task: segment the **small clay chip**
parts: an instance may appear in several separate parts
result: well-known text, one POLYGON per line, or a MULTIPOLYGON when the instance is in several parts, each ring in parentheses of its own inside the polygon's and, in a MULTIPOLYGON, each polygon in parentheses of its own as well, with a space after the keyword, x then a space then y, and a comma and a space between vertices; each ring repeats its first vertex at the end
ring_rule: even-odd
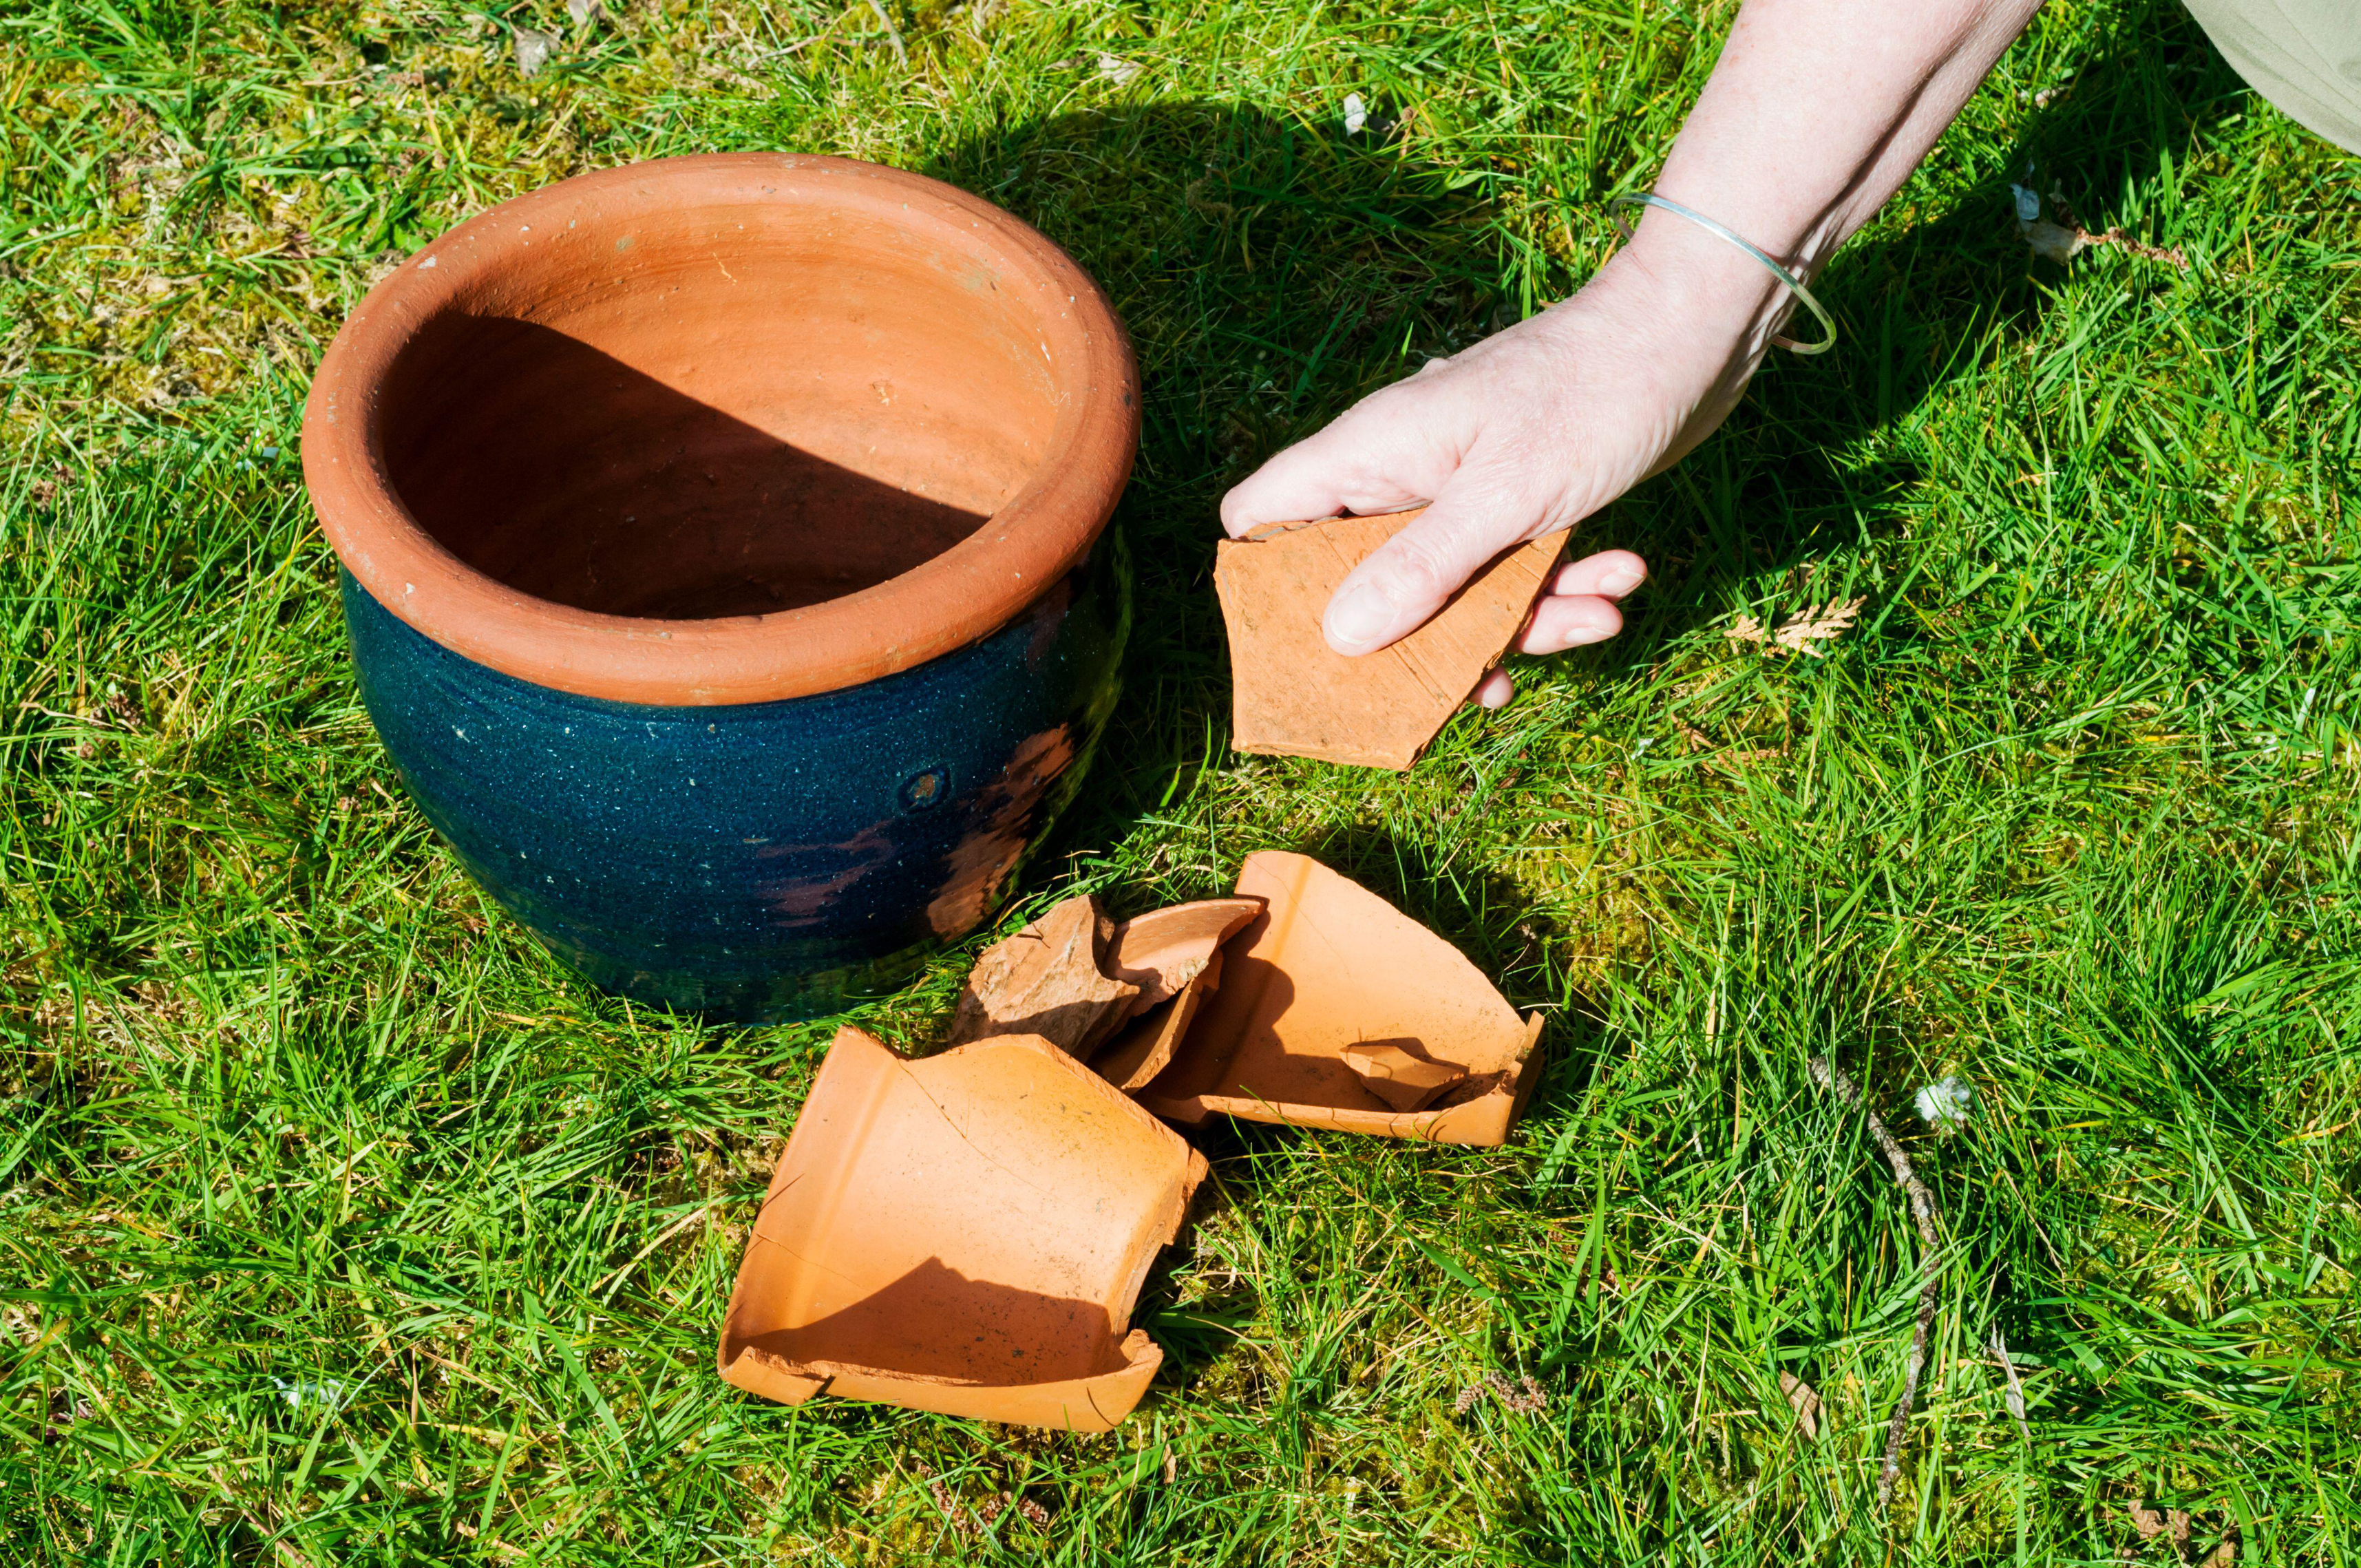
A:
POLYGON ((1345 1065, 1359 1075, 1367 1090, 1397 1112, 1410 1113, 1422 1110, 1445 1090, 1466 1080, 1466 1070, 1455 1065, 1433 1060, 1390 1043, 1372 1042, 1345 1046, 1337 1053, 1345 1065))
POLYGON ((1170 1064, 1191 1025, 1205 993, 1218 989, 1222 955, 1216 949, 1199 970, 1181 986, 1178 994, 1147 1010, 1092 1060, 1093 1069, 1126 1093, 1134 1093, 1152 1082, 1170 1064))
POLYGON ((1278 527, 1217 545, 1216 583, 1228 632, 1235 695, 1232 744, 1239 751, 1299 756, 1400 771, 1407 769, 1500 658, 1523 624, 1564 544, 1562 532, 1512 549, 1486 567, 1419 630, 1377 652, 1349 659, 1327 648, 1322 619, 1334 590, 1354 568, 1415 518, 1422 510, 1380 516, 1340 518, 1278 527))
POLYGON ((1036 1035, 1083 1061, 1130 1015, 1141 987, 1102 972, 1115 928, 1090 894, 1063 900, 1040 919, 984 951, 972 970, 957 1003, 948 1043, 954 1047, 1003 1035, 1036 1035))

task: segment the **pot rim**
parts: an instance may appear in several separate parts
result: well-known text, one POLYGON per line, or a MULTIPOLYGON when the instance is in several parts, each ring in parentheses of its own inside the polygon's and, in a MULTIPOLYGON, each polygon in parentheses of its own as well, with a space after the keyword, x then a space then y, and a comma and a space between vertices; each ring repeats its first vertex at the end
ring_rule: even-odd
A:
POLYGON ((775 700, 836 690, 891 675, 995 632, 1084 559, 1109 519, 1129 475, 1140 424, 1137 365, 1122 323, 1096 283, 1060 248, 1024 221, 952 185, 877 164, 812 154, 690 155, 606 170, 560 181, 487 210, 439 236, 377 285, 349 316, 321 362, 305 405, 302 441, 305 481, 327 539, 362 589, 415 630, 463 656, 529 683, 609 700, 671 706, 711 706, 775 700), (398 355, 433 318, 467 298, 518 293, 500 275, 542 236, 558 236, 588 208, 609 222, 682 204, 727 205, 784 202, 864 214, 992 266, 1004 291, 1032 303, 1060 409, 1042 456, 1023 488, 965 540, 910 570, 869 588, 790 611, 691 620, 626 617, 579 609, 522 593, 464 563, 421 525, 394 490, 383 459, 379 392, 398 355))

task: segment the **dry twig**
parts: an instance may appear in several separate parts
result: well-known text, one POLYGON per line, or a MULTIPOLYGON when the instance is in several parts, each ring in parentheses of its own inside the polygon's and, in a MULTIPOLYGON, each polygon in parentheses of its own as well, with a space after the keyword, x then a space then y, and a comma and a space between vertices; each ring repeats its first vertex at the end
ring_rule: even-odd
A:
POLYGON ((2037 253, 2061 265, 2084 249, 2113 246, 2142 258, 2165 264, 2185 272, 2191 266, 2182 248, 2158 247, 2133 238, 2119 225, 2097 234, 2083 227, 2073 209, 2055 190, 2047 198, 2058 219, 2036 218, 2019 221, 2020 234, 2037 253))
POLYGON ((869 5, 885 29, 887 37, 899 65, 906 72, 909 68, 909 56, 899 30, 880 0, 869 0, 869 5))
POLYGON ((1993 1332, 1991 1345, 2005 1378, 2004 1403, 2027 1443, 2032 1443, 2032 1437, 2027 1421, 2023 1386, 2009 1354, 2000 1329, 1995 1325, 1993 1332))
POLYGON ((1872 1137, 1909 1198, 1912 1215, 1922 1242, 1921 1273, 1923 1277, 1914 1332, 1905 1371, 1905 1387, 1889 1425, 1885 1452, 1878 1484, 1878 1505, 1881 1514, 1889 1507, 1900 1467, 1900 1453, 1926 1361, 1929 1332, 1938 1302, 1941 1260, 1933 1196, 1916 1176, 1907 1157, 1876 1113, 1865 1103, 1856 1085, 1827 1058, 1812 1058, 1808 1066, 1814 1079, 1849 1107, 1861 1110, 1872 1137))

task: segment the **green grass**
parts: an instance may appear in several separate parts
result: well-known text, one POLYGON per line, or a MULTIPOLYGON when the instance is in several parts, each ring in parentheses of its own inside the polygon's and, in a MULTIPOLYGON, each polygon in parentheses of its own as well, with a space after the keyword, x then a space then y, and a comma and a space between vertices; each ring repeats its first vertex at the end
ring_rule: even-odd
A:
MULTIPOLYGON (((0 0, 0 1558, 24 1563, 1120 1562, 1134 1564, 2175 1561, 2133 1527, 2137 1501, 2191 1513, 2192 1561, 2235 1527, 2241 1562, 2343 1564, 2361 1551, 2361 170, 2246 94, 2176 7, 2060 0, 1827 284, 1848 336, 1825 360, 1779 359, 1721 435, 1589 525, 1656 565, 1620 641, 1522 670, 1516 705, 1465 717, 1407 777, 1232 755, 1211 563, 1216 498, 1258 458, 1385 380, 1573 289, 1612 242, 1603 199, 1647 182, 1730 16, 1729 4, 890 4, 829 5, 635 0, 528 83, 476 11, 423 5, 0 0), (1010 921, 1080 887, 1126 910, 1221 891, 1253 849, 1307 849, 1403 903, 1551 1018, 1547 1080, 1510 1147, 1461 1152, 1225 1124, 1203 1137, 1217 1179, 1139 1309, 1168 1361, 1141 1411, 1107 1437, 1049 1436, 829 1401, 788 1411, 720 1385, 712 1347, 745 1227, 833 1024, 707 1030, 588 993, 467 883, 406 802, 361 713, 293 447, 308 368, 376 271, 467 213, 576 170, 740 146, 840 151, 942 174, 1031 218, 1103 280, 1134 330, 1149 395, 1137 477, 1125 504, 1141 610, 1128 692, 1083 804, 1032 869, 1010 921), (1893 1512, 1872 1502, 1921 1259, 1906 1208, 1863 1131, 1805 1070, 1828 1051, 1903 1132, 1942 1210, 1942 1312, 1893 1512), (2013 232, 2006 185, 2031 162, 2086 218, 2188 250, 2187 274, 2112 251, 2037 263, 2013 232), (1733 642, 1730 626, 1863 595, 1861 625, 1814 660, 1733 642), (1908 1112, 1915 1088, 1947 1071, 1974 1082, 1973 1118, 1940 1135, 1908 1112), (1819 1390, 1832 1423, 1807 1440, 1786 1413, 1781 1372, 1819 1390), (1999 1329, 2026 1379, 2021 1433, 1987 1345, 1999 1329), (1348 90, 1408 134, 1345 139, 1348 90)), ((983 933, 863 1024, 923 1047, 983 933)))

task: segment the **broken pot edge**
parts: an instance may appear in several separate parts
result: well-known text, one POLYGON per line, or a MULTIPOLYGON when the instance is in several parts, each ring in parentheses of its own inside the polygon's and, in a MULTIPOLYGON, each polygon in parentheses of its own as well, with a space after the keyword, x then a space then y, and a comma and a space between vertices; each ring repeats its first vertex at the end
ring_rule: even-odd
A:
POLYGON ((1215 578, 1233 670, 1232 750, 1249 754, 1289 756, 1399 772, 1410 770, 1513 643, 1565 545, 1565 531, 1511 545, 1489 560, 1422 625, 1381 651, 1351 659, 1333 652, 1321 630, 1323 607, 1351 569, 1428 510, 1422 507, 1393 512, 1347 515, 1267 525, 1217 543, 1215 578))
POLYGON ((735 1387, 781 1404, 799 1405, 820 1394, 961 1418, 1084 1432, 1110 1431, 1137 1407, 1161 1364, 1164 1353, 1143 1330, 1131 1329, 1118 1346, 1126 1364, 1116 1370, 1085 1378, 1016 1385, 976 1383, 824 1361, 798 1363, 752 1344, 741 1345, 733 1357, 725 1339, 719 1374, 735 1387))
POLYGON ((1251 1096, 1211 1094, 1170 1097, 1142 1091, 1139 1102, 1159 1115, 1193 1128, 1217 1113, 1241 1120, 1468 1146, 1499 1146, 1530 1100, 1546 1055, 1538 1047, 1545 1018, 1538 1011, 1526 1016, 1526 1037, 1512 1078, 1470 1099, 1414 1113, 1405 1113, 1268 1101, 1251 1096))

